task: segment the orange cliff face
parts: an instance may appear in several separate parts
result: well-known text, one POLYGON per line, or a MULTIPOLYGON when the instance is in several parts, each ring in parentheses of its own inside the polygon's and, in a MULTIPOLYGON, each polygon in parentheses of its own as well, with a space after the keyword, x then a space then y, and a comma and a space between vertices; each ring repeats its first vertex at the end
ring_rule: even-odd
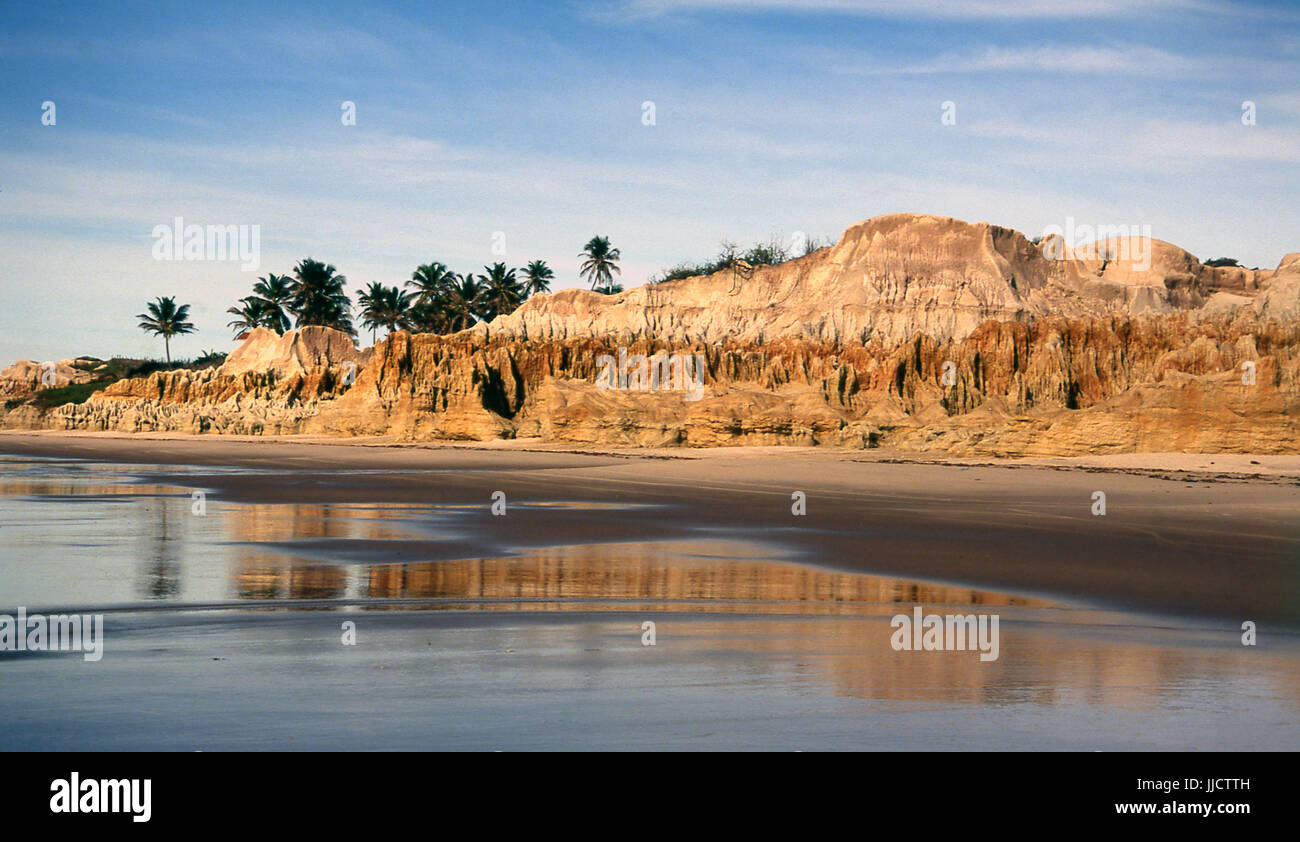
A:
POLYGON ((1111 243, 1052 260, 1049 242, 1036 246, 1014 230, 938 217, 898 214, 852 226, 835 246, 740 278, 729 270, 606 296, 577 289, 536 296, 512 314, 449 336, 397 334, 362 352, 343 334, 316 326, 278 336, 260 328, 217 370, 164 372, 115 384, 86 402, 39 413, 12 410, 3 420, 8 426, 233 433, 313 433, 477 440, 522 437, 622 445, 820 444, 995 455, 1054 455, 1146 451, 1292 453, 1300 450, 1296 420, 1300 402, 1300 260, 1293 254, 1274 270, 1205 267, 1182 249, 1153 240, 1132 248, 1111 243))
POLYGON ((531 437, 560 441, 631 445, 822 444, 947 452, 1038 455, 1155 451, 1287 453, 1297 449, 1296 409, 1300 406, 1300 323, 1260 322, 1248 313, 1197 320, 1185 314, 1097 319, 1044 318, 1031 323, 988 321, 960 342, 918 335, 907 342, 835 343, 788 338, 759 343, 738 341, 690 346, 705 362, 703 395, 694 401, 684 389, 601 389, 601 358, 626 348, 629 360, 682 350, 670 343, 586 338, 540 341, 398 334, 377 346, 374 359, 346 394, 322 407, 306 431, 348 434, 390 434, 409 439, 531 437), (1243 363, 1251 364, 1252 384, 1245 384, 1243 363))

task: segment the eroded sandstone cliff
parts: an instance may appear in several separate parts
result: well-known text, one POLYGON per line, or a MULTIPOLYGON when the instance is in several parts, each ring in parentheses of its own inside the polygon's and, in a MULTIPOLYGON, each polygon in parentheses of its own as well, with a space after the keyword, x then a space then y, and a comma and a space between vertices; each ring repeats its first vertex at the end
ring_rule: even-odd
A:
POLYGON ((1300 260, 1291 254, 1273 271, 1207 267, 1181 249, 1156 241, 1145 257, 1115 249, 1051 259, 1016 231, 937 217, 894 215, 854 225, 834 247, 742 277, 731 270, 606 296, 575 289, 535 297, 513 314, 452 336, 395 334, 362 353, 342 334, 316 327, 284 335, 258 329, 218 370, 165 372, 115 384, 87 401, 42 413, 10 412, 5 424, 77 429, 251 433, 387 434, 410 439, 476 439, 535 437, 556 441, 641 445, 824 444, 977 454, 1039 455, 1147 451, 1288 453, 1300 450, 1300 260), (685 363, 687 377, 650 383, 639 375, 668 359, 685 363))

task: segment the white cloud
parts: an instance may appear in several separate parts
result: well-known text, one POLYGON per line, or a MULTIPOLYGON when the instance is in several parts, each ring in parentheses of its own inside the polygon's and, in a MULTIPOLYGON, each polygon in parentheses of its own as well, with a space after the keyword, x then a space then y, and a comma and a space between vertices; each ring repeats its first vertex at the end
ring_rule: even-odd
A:
POLYGON ((911 17, 952 19, 1099 18, 1182 10, 1228 12, 1231 8, 1221 3, 1192 0, 1150 0, 1140 5, 1124 0, 1057 0, 1053 3, 1037 0, 908 0, 626 0, 620 8, 624 14, 634 17, 653 17, 682 13, 709 11, 748 12, 819 13, 880 17, 911 17))
POLYGON ((893 76, 1027 71, 1042 74, 1102 75, 1139 73, 1148 76, 1166 77, 1208 75, 1215 64, 1204 57, 1182 57, 1164 50, 1138 45, 1106 46, 1063 46, 1011 47, 993 46, 977 51, 938 57, 916 63, 883 65, 869 61, 862 62, 843 55, 830 56, 825 62, 826 69, 841 74, 893 76))
POLYGON ((1281 95, 1271 96, 1262 99, 1266 108, 1271 105, 1286 113, 1300 115, 1300 93, 1294 93, 1281 95))
MULTIPOLYGON (((1300 163, 1300 146, 1293 131, 1245 125, 1228 120, 1222 123, 1201 123, 1183 120, 1148 119, 1131 125, 1120 124, 1104 135, 1094 132, 1079 132, 1076 127, 1054 120, 1032 123, 1005 120, 972 122, 965 130, 978 137, 994 140, 1017 141, 1032 145, 1039 154, 1038 161, 1079 161, 1086 157, 1107 167, 1148 173, 1188 171, 1210 161, 1236 161, 1246 163, 1300 163)), ((1080 122, 1099 121, 1096 115, 1080 116, 1080 122)))

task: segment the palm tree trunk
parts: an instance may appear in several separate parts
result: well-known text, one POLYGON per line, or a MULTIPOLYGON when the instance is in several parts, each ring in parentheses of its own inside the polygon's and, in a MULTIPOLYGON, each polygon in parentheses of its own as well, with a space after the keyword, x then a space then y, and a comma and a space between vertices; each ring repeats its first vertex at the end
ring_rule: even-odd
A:
POLYGON ((164 336, 165 343, 165 347, 166 359, 168 365, 170 365, 169 339, 169 336, 164 336))

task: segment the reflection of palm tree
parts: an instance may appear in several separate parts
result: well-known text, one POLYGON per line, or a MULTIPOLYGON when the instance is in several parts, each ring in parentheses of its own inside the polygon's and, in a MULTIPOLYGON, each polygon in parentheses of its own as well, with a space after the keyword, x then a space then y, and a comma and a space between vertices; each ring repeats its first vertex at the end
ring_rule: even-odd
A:
POLYGON ((145 599, 158 600, 178 598, 181 589, 180 572, 175 545, 176 539, 168 534, 168 506, 165 498, 156 498, 154 502, 158 511, 156 527, 152 530, 154 538, 151 552, 142 553, 141 587, 140 596, 145 599))

